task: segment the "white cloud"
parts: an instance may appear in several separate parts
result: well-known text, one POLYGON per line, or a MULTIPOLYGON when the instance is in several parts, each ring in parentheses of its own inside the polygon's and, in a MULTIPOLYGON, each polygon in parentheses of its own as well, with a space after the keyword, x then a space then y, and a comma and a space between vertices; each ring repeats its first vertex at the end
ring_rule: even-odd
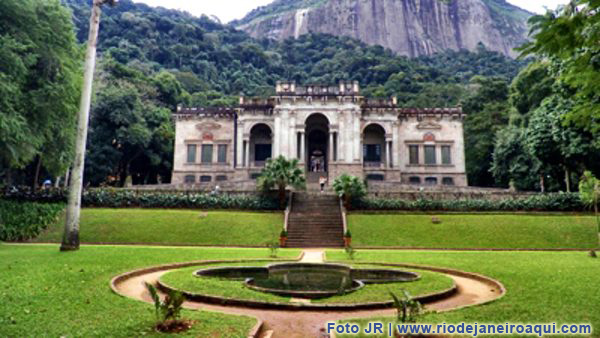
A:
MULTIPOLYGON (((235 19, 240 19, 253 9, 257 7, 267 5, 274 0, 133 0, 137 2, 145 3, 151 6, 160 6, 168 8, 184 10, 194 15, 199 16, 204 14, 217 16, 224 24, 235 19)), ((545 13, 544 6, 554 10, 560 4, 565 4, 569 0, 508 0, 508 2, 535 13, 545 13)))

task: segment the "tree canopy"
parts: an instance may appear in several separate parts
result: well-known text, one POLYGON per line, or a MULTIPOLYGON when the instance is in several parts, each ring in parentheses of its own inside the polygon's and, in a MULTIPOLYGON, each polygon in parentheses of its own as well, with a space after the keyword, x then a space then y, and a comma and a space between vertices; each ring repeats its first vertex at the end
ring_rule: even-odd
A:
POLYGON ((60 4, 58 0, 39 1, 35 0, 7 0, 0 3, 0 169, 22 169, 36 159, 44 165, 45 169, 55 175, 64 173, 70 162, 73 150, 74 131, 81 83, 81 70, 80 59, 82 52, 75 39, 74 27, 70 18, 70 12, 60 4))

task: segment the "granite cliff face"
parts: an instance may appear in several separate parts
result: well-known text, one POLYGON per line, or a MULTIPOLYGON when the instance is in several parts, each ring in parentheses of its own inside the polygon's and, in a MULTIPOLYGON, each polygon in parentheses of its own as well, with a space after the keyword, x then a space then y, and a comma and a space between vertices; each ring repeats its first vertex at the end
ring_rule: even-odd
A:
POLYGON ((489 49, 511 56, 518 55, 512 50, 526 40, 528 30, 526 21, 532 14, 501 0, 296 0, 276 0, 270 5, 256 9, 243 19, 232 23, 256 38, 269 38, 279 40, 312 32, 352 37, 369 44, 384 46, 400 54, 412 57, 431 54, 448 49, 457 50, 463 48, 474 50, 480 41, 489 49))

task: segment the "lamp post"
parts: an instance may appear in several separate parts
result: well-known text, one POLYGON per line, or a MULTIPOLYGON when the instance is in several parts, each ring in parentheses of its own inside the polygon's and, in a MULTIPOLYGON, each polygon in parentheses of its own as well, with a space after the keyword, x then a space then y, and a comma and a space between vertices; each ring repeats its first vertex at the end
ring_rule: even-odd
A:
POLYGON ((105 4, 112 6, 117 4, 119 0, 93 0, 91 11, 89 33, 85 61, 84 79, 79 111, 78 116, 75 155, 73 166, 71 181, 69 187, 68 202, 65 226, 62 243, 60 249, 62 251, 73 251, 79 249, 79 226, 81 203, 81 195, 83 187, 83 176, 85 160, 85 152, 87 137, 92 91, 93 79, 95 67, 97 43, 101 11, 101 7, 105 4))

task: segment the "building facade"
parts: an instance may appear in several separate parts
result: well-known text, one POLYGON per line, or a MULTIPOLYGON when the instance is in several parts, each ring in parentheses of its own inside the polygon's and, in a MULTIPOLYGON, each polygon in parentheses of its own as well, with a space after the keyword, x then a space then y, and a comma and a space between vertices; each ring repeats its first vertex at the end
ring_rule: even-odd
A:
POLYGON ((361 97, 358 82, 342 82, 335 86, 312 85, 298 86, 292 82, 279 82, 276 87, 276 95, 267 99, 241 97, 237 108, 180 108, 174 113, 176 133, 172 184, 193 185, 251 186, 269 158, 280 156, 299 159, 310 183, 325 175, 331 180, 343 173, 355 175, 380 184, 407 184, 427 186, 467 186, 465 170, 463 127, 464 115, 461 108, 400 108, 394 98, 387 100, 375 100, 361 97))

